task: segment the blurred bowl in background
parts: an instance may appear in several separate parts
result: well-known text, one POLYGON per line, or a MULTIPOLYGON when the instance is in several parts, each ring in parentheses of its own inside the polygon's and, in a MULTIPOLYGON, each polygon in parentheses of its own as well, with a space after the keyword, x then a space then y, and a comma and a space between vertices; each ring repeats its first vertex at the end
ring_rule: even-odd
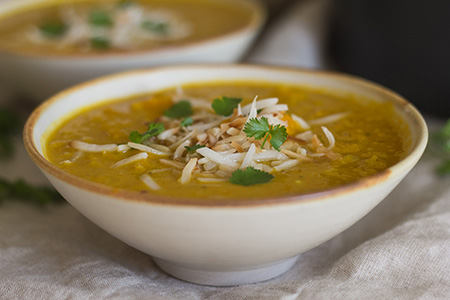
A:
MULTIPOLYGON (((68 1, 40 0, 33 1, 19 0, 0 3, 0 82, 7 88, 15 91, 20 95, 40 101, 64 88, 85 80, 111 73, 138 68, 181 63, 223 63, 236 62, 245 54, 265 22, 266 16, 265 8, 260 2, 251 0, 204 0, 188 1, 184 0, 132 2, 147 8, 143 5, 148 2, 152 5, 151 11, 136 12, 130 11, 130 21, 136 23, 136 16, 147 19, 156 11, 160 14, 155 16, 156 20, 173 18, 170 14, 172 8, 177 19, 175 23, 185 22, 192 32, 186 37, 169 39, 133 49, 87 49, 85 44, 82 51, 62 47, 53 36, 43 42, 41 36, 32 36, 48 25, 52 31, 46 34, 54 35, 56 29, 65 28, 67 19, 73 19, 77 22, 84 17, 99 22, 94 29, 86 29, 86 24, 78 25, 89 35, 115 30, 123 29, 124 25, 113 27, 105 25, 105 14, 97 13, 101 4, 108 2, 95 0, 85 1, 74 0, 69 3, 95 3, 96 7, 94 12, 87 16, 73 16, 75 13, 87 8, 75 8, 58 15, 57 8, 45 13, 50 22, 37 12, 53 5, 67 5, 68 1), (37 40, 37 45, 23 43, 21 35, 27 35, 27 42, 37 40), (61 48, 55 50, 48 45, 61 48), (153 9, 158 6, 166 7, 153 9), (33 20, 38 24, 32 25, 33 20)), ((147 28, 162 30, 163 26, 147 21, 147 28)), ((126 40, 134 32, 121 33, 121 38, 126 40)), ((119 1, 118 5, 129 5, 132 1, 119 1)), ((104 41, 100 40, 100 46, 104 46, 104 41)), ((73 35, 79 34, 68 31, 73 35)))

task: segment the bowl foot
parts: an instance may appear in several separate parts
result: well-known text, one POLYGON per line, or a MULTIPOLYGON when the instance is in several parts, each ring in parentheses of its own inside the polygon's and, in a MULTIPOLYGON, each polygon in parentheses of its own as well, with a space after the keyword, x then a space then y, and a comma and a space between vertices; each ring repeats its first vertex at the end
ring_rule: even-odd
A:
POLYGON ((179 279, 197 284, 215 286, 232 286, 255 283, 271 279, 285 272, 293 266, 297 260, 298 256, 296 256, 291 258, 260 266, 254 268, 249 270, 225 271, 208 271, 190 268, 188 267, 164 260, 153 258, 156 264, 163 270, 169 274, 179 279))

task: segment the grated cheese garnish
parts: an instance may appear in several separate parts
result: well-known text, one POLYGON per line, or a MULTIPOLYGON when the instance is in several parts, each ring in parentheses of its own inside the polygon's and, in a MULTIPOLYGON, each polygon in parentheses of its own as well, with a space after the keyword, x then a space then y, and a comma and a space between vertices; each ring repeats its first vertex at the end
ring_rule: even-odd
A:
POLYGON ((120 167, 124 165, 130 164, 140 160, 146 159, 148 156, 147 152, 141 152, 132 156, 121 160, 112 165, 111 168, 116 168, 120 167))
MULTIPOLYGON (((180 174, 180 183, 185 184, 194 180, 204 183, 214 183, 228 180, 233 172, 239 169, 243 170, 250 167, 269 173, 284 172, 304 163, 318 159, 337 159, 341 156, 332 151, 336 143, 335 137, 325 125, 320 127, 326 138, 325 146, 316 133, 317 128, 312 127, 318 121, 325 123, 345 117, 346 113, 336 114, 313 121, 307 122, 302 118, 294 114, 290 114, 291 119, 297 123, 296 130, 277 150, 268 142, 263 144, 263 140, 247 136, 243 129, 252 117, 256 119, 266 118, 270 126, 288 126, 286 119, 288 108, 287 104, 278 104, 278 98, 272 98, 257 100, 256 96, 251 103, 242 107, 238 105, 230 117, 225 117, 214 113, 210 107, 205 107, 206 100, 200 99, 194 99, 196 103, 202 103, 194 106, 191 125, 184 127, 179 126, 181 120, 162 116, 158 120, 166 129, 161 133, 139 144, 130 142, 124 145, 109 144, 105 145, 90 144, 79 141, 71 141, 71 146, 81 151, 93 152, 110 151, 126 152, 131 151, 140 151, 135 155, 119 161, 111 167, 115 168, 147 158, 148 153, 163 156, 158 161, 168 167, 148 170, 139 178, 151 189, 156 190, 161 187, 148 174, 159 173, 172 170, 172 174, 180 174)), ((183 90, 179 88, 173 100, 174 104, 181 99, 185 101, 191 101, 190 97, 184 94, 183 90)))

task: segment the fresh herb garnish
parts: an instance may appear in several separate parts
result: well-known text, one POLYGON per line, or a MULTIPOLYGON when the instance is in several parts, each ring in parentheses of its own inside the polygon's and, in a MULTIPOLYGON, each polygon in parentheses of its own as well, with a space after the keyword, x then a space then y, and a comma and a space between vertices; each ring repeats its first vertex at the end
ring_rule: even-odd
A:
POLYGON ((12 139, 14 135, 20 131, 22 127, 22 123, 20 118, 18 114, 11 110, 6 108, 0 108, 0 158, 9 158, 13 155, 14 151, 14 142, 12 139))
POLYGON ((250 119, 246 124, 243 130, 246 133, 247 137, 253 137, 258 140, 264 138, 261 148, 263 148, 266 141, 270 136, 270 143, 276 150, 280 151, 280 146, 286 141, 287 137, 287 131, 285 126, 278 124, 274 126, 269 124, 267 118, 261 117, 260 119, 254 118, 250 119))
POLYGON ((113 20, 109 14, 105 11, 101 10, 94 10, 90 12, 89 17, 89 23, 92 25, 96 26, 109 27, 113 25, 113 20))
POLYGON ((185 147, 188 153, 189 152, 194 152, 198 149, 205 147, 207 146, 204 145, 197 144, 193 146, 185 146, 185 147))
POLYGON ((193 124, 193 119, 190 117, 188 117, 184 119, 181 122, 181 127, 186 127, 193 124))
POLYGON ((252 185, 266 183, 275 177, 273 175, 263 171, 255 169, 256 168, 251 167, 247 167, 247 168, 243 170, 239 169, 233 172, 232 175, 229 180, 232 184, 247 186, 252 185))
POLYGON ((90 40, 93 48, 98 49, 106 49, 110 48, 110 42, 107 38, 103 37, 94 37, 90 40))
POLYGON ((144 20, 141 24, 142 28, 143 28, 149 31, 155 32, 159 34, 165 34, 167 33, 169 28, 169 24, 164 22, 157 22, 149 20, 145 21, 144 20))
POLYGON ((137 131, 135 131, 131 132, 129 136, 129 140, 134 143, 141 143, 146 140, 150 138, 159 134, 165 130, 164 124, 160 123, 150 123, 148 126, 148 130, 142 134, 141 134, 137 131))
POLYGON ((437 167, 436 172, 441 175, 450 175, 450 120, 448 120, 442 129, 432 135, 431 140, 431 145, 436 153, 444 159, 444 161, 441 165, 437 167))
POLYGON ((234 109, 238 107, 238 105, 242 100, 241 98, 223 97, 222 98, 222 99, 218 98, 213 100, 212 105, 213 110, 219 115, 225 116, 229 116, 233 113, 234 109))
POLYGON ((54 203, 58 203, 65 202, 63 198, 57 191, 50 187, 46 186, 37 186, 27 183, 25 180, 21 179, 11 182, 5 179, 0 179, 0 202, 1 202, 7 199, 12 201, 12 199, 37 204, 42 206, 47 204, 54 203))
POLYGON ((164 116, 171 118, 181 118, 190 116, 193 112, 192 107, 190 102, 186 100, 182 100, 178 102, 174 104, 174 105, 164 112, 164 116))
POLYGON ((42 34, 48 37, 52 38, 56 38, 62 36, 67 31, 68 27, 65 23, 60 20, 55 19, 51 19, 46 21, 38 27, 42 34))
POLYGON ((118 3, 118 7, 122 9, 124 9, 136 4, 136 2, 132 0, 120 0, 118 3))

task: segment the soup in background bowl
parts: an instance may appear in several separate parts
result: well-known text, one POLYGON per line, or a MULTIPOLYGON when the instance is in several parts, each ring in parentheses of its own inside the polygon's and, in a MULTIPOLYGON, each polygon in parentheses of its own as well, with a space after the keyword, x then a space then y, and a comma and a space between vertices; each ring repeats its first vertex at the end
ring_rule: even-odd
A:
POLYGON ((423 153, 427 140, 426 124, 415 108, 397 94, 370 82, 340 74, 248 65, 225 66, 188 66, 159 68, 119 74, 92 81, 69 89, 48 100, 33 112, 25 126, 24 141, 30 156, 59 192, 79 211, 103 229, 132 246, 152 256, 161 268, 176 277, 196 283, 221 286, 251 283, 266 280, 283 273, 293 265, 300 254, 335 236, 359 220, 379 203, 408 173, 423 153))
POLYGON ((251 0, 193 0, 119 0, 115 1, 95 0, 78 0, 66 1, 46 0, 24 1, 9 1, 0 4, 0 78, 10 86, 30 97, 41 100, 62 89, 79 82, 105 74, 136 68, 178 63, 197 62, 234 62, 239 60, 252 43, 265 21, 265 9, 259 2, 251 0))

